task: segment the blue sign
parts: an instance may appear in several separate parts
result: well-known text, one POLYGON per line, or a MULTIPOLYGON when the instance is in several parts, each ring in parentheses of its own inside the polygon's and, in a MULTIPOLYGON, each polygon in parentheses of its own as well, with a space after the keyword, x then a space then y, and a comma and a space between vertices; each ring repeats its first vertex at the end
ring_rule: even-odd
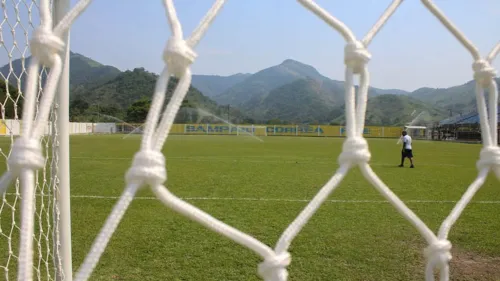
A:
MULTIPOLYGON (((212 125, 200 124, 198 125, 185 125, 185 132, 188 133, 227 133, 225 134, 240 132, 246 132, 250 133, 255 132, 255 128, 254 128, 249 125, 242 127, 233 126, 225 125, 212 125)), ((322 128, 318 126, 278 126, 270 125, 266 127, 267 134, 314 134, 323 134, 324 132, 322 128)))
POLYGON ((214 125, 216 126, 208 125, 186 125, 185 130, 189 133, 197 132, 212 133, 224 133, 243 132, 241 131, 252 133, 250 132, 255 131, 255 128, 247 127, 240 127, 224 125, 214 125))
POLYGON ((268 126, 267 129, 267 133, 270 134, 274 133, 281 134, 294 133, 292 134, 299 133, 297 134, 306 133, 318 133, 323 134, 323 130, 319 126, 315 127, 311 126, 268 126))

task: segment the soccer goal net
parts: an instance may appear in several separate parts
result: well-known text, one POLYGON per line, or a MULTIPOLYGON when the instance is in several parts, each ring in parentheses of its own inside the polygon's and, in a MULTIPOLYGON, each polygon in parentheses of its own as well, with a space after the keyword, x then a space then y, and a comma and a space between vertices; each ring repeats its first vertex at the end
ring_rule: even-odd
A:
POLYGON ((431 134, 430 136, 431 131, 426 127, 428 126, 405 126, 405 129, 410 136, 415 139, 431 139, 431 134))
MULTIPOLYGON (((426 280, 432 281, 437 270, 442 281, 450 279, 451 242, 447 239, 449 232, 475 194, 481 187, 492 168, 500 179, 500 149, 497 145, 497 118, 498 90, 494 78, 496 73, 491 63, 500 51, 500 42, 484 60, 475 47, 430 0, 421 0, 425 6, 458 40, 472 54, 476 97, 480 119, 483 146, 478 163, 478 175, 444 221, 436 235, 376 174, 369 164, 371 156, 367 142, 363 135, 369 85, 368 63, 371 57, 368 45, 401 4, 403 0, 394 0, 362 40, 358 39, 346 25, 311 0, 298 0, 304 7, 329 25, 345 39, 345 82, 346 138, 338 158, 339 168, 284 231, 274 248, 243 232, 215 218, 171 193, 166 185, 167 179, 166 162, 162 150, 191 82, 190 65, 198 58, 194 50, 226 1, 217 0, 189 37, 185 38, 172 0, 163 0, 171 33, 163 54, 165 66, 158 78, 146 121, 141 128, 141 145, 125 175, 124 191, 117 201, 78 269, 72 271, 69 190, 69 140, 68 123, 69 73, 67 33, 71 25, 90 4, 91 0, 80 0, 70 9, 69 0, 9 1, 2 0, 1 4, 3 11, 0 42, 3 48, 3 58, 8 61, 8 66, 2 69, 2 83, 0 135, 1 153, 4 160, 3 173, 0 179, 0 193, 3 197, 0 209, 0 264, 5 280, 29 281, 34 280, 92 280, 92 274, 119 224, 140 187, 147 186, 162 204, 228 239, 232 240, 258 255, 262 260, 255 270, 264 281, 287 281, 288 267, 292 262, 292 256, 288 251, 294 239, 328 197, 341 183, 352 167, 358 166, 366 180, 418 231, 428 244, 424 250, 426 280), (165 107, 165 94, 172 75, 178 78, 176 88, 165 107), (359 88, 355 95, 354 76, 360 77, 359 88), (483 95, 488 90, 488 104, 483 95)), ((266 127, 242 126, 252 135, 267 134, 266 127)))
MULTIPOLYGON (((25 1, 1 1, 3 18, 0 24, 1 38, 1 59, 3 66, 0 70, 0 106, 1 110, 0 131, 0 153, 4 160, 1 168, 4 176, 0 179, 0 189, 2 193, 2 201, 0 205, 0 280, 64 280, 64 268, 71 275, 71 261, 68 184, 68 170, 63 167, 69 167, 67 130, 69 124, 67 115, 64 111, 67 106, 67 90, 61 99, 51 100, 52 92, 67 86, 68 71, 62 71, 60 86, 55 84, 42 86, 50 79, 48 65, 30 66, 36 58, 31 57, 30 38, 37 36, 35 30, 40 24, 41 10, 45 6, 56 22, 66 13, 69 1, 54 0, 51 5, 44 1, 25 1), (18 165, 33 166, 37 169, 20 171, 18 165), (18 152, 24 148, 37 150, 36 154, 18 152), (19 135, 32 136, 32 140, 21 142, 19 135), (34 82, 33 86, 30 90, 28 81, 34 82), (26 120, 38 118, 34 123, 26 120), (63 109, 63 114, 57 108, 63 109)), ((60 58, 64 59, 64 47, 60 58)), ((61 33, 61 42, 66 37, 61 33)), ((53 70, 57 71, 57 65, 53 65, 53 70)))

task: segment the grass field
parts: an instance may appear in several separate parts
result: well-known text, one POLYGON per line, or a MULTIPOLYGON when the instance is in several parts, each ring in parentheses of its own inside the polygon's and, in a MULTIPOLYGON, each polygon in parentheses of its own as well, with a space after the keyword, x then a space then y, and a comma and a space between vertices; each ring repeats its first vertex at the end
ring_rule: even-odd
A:
MULTIPOLYGON (((169 190, 221 220, 273 246, 283 231, 335 171, 343 139, 336 138, 266 137, 261 142, 249 137, 219 136, 171 136, 164 150, 167 157, 169 190)), ((289 268, 290 280, 423 280, 424 262, 422 251, 426 245, 423 239, 362 177, 355 167, 291 245, 292 263, 289 268)), ((252 252, 171 211, 152 197, 152 193, 145 187, 126 214, 90 280, 260 280, 256 272, 260 258, 252 252)), ((380 178, 420 217, 435 231, 476 175, 475 163, 481 146, 414 140, 415 169, 397 167, 401 150, 395 139, 370 139, 371 165, 380 178)), ((124 188, 124 174, 130 165, 132 157, 139 147, 140 138, 135 136, 124 139, 120 135, 104 136, 72 136, 71 141, 71 168, 73 263, 75 270, 79 267, 104 221, 124 188)), ((500 280, 500 219, 500 195, 498 181, 492 175, 451 231, 450 240, 453 244, 452 280, 500 280)), ((5 238, 0 237, 0 250, 5 253, 5 238)), ((5 264, 5 255, 1 255, 0 264, 5 264)), ((3 148, 11 140, 4 139, 3 148)))

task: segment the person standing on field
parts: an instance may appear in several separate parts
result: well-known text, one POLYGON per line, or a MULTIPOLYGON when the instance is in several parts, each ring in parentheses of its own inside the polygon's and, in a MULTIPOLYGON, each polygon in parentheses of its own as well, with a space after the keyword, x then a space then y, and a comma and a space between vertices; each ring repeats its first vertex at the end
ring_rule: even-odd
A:
POLYGON ((413 160, 412 147, 412 139, 409 135, 408 136, 406 131, 403 131, 402 133, 403 149, 402 147, 401 165, 400 163, 399 167, 404 167, 404 162, 405 158, 408 158, 410 160, 410 164, 411 164, 410 168, 414 168, 413 160))

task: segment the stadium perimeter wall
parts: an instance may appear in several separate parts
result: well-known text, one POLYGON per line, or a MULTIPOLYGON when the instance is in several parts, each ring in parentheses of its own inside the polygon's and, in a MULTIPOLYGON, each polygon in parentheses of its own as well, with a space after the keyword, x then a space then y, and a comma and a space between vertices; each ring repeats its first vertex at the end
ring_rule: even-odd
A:
MULTIPOLYGON (((115 123, 90 123, 70 122, 70 134, 81 134, 104 133, 117 133, 117 127, 115 123)), ((21 131, 22 125, 22 120, 9 120, 0 120, 0 136, 19 135, 21 131)), ((53 128, 48 122, 44 129, 44 134, 50 134, 53 128)))
MULTIPOLYGON (((240 126, 236 125, 218 124, 176 124, 172 127, 171 134, 210 135, 234 135, 241 134, 245 131, 249 133, 254 131, 262 135, 262 133, 257 130, 266 130, 267 136, 312 136, 335 137, 341 137, 346 135, 345 126, 315 125, 244 125, 240 126)), ((392 138, 396 138, 400 136, 402 131, 402 127, 368 126, 364 128, 364 137, 392 138)))
MULTIPOLYGON (((171 130, 171 134, 184 135, 237 135, 252 134, 253 131, 257 135, 264 135, 264 129, 267 136, 312 136, 335 137, 345 137, 345 126, 315 125, 239 125, 217 124, 174 124, 171 130)), ((402 131, 402 127, 372 126, 368 126, 364 128, 364 137, 391 138, 396 138, 400 136, 402 131)), ((130 124, 117 124, 119 132, 129 130, 130 124)))
MULTIPOLYGON (((171 131, 172 134, 183 135, 235 135, 255 132, 256 135, 263 135, 263 130, 266 131, 267 136, 312 136, 335 137, 341 137, 345 136, 345 127, 341 126, 319 125, 238 125, 216 124, 173 124, 171 131)), ((129 133, 133 131, 140 133, 140 124, 108 123, 96 123, 70 122, 70 134, 98 134, 129 133)), ((364 128, 364 137, 391 138, 396 138, 400 136, 402 129, 401 127, 373 126, 368 126, 364 128)), ((19 135, 21 130, 22 124, 22 120, 0 120, 0 135, 19 135)), ((45 131, 46 134, 50 133, 52 128, 48 122, 45 131)))

